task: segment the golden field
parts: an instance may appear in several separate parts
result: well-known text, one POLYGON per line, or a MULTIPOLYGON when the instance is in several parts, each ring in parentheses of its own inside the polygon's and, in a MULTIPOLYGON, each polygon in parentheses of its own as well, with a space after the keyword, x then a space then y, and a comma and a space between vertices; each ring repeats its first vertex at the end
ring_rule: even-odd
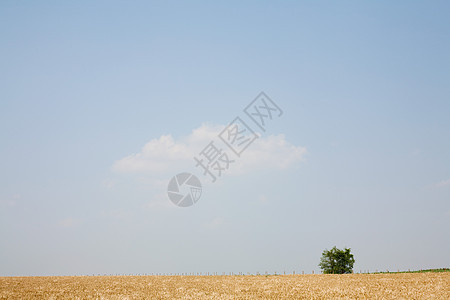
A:
POLYGON ((450 271, 441 273, 409 273, 387 274, 307 275, 210 276, 97 276, 55 277, 0 277, 0 299, 450 299, 450 271))

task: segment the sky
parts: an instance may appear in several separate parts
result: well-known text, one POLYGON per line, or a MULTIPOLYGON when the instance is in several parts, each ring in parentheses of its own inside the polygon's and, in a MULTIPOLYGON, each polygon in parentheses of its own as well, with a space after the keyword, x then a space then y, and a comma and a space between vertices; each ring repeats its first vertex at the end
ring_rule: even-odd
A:
POLYGON ((350 247, 356 259, 354 271, 399 270, 450 267, 450 25, 448 1, 228 1, 224 2, 200 1, 1 1, 0 12, 0 276, 16 276, 228 272, 320 272, 318 265, 323 249, 350 247), (189 172, 202 182, 202 197, 191 207, 178 207, 171 202, 166 190, 173 175, 189 172), (259 136, 238 158, 224 143, 218 134, 238 116, 259 136), (234 160, 214 183, 193 160, 212 141, 234 160), (263 132, 243 111, 262 91, 283 111, 267 121, 267 129, 263 132))

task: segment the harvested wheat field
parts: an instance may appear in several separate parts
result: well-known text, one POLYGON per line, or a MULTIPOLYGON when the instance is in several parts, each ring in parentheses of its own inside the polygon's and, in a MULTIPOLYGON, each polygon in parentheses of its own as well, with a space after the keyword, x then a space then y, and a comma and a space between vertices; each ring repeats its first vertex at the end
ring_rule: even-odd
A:
POLYGON ((90 276, 68 277, 0 277, 0 299, 325 299, 403 299, 450 299, 450 272, 443 273, 424 273, 376 274, 322 275, 284 275, 232 276, 90 276))

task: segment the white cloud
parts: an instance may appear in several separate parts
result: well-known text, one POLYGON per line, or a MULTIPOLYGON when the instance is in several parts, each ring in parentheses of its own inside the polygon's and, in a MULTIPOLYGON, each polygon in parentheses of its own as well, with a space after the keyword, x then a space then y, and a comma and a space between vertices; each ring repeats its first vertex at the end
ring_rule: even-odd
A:
POLYGON ((439 182, 433 185, 438 188, 439 188, 447 186, 450 186, 450 179, 448 180, 444 180, 439 182))
POLYGON ((120 173, 144 173, 150 175, 155 175, 167 172, 187 171, 192 170, 195 166, 194 156, 198 156, 198 153, 212 141, 218 146, 228 153, 229 158, 236 161, 229 166, 226 175, 247 173, 267 169, 286 169, 302 161, 307 149, 300 146, 296 146, 288 142, 283 134, 257 138, 242 154, 240 157, 235 156, 217 136, 225 126, 204 124, 200 127, 192 131, 190 135, 179 139, 175 139, 170 135, 164 135, 156 139, 149 141, 138 153, 127 156, 115 162, 112 167, 113 170, 120 173))
POLYGON ((421 154, 422 151, 420 150, 422 149, 416 148, 409 153, 409 157, 415 157, 421 154))
POLYGON ((21 198, 21 195, 19 194, 15 194, 13 195, 7 199, 4 200, 0 199, 0 204, 9 207, 13 207, 17 205, 21 198))
POLYGON ((114 179, 112 179, 108 178, 108 179, 103 180, 101 185, 106 188, 108 189, 112 189, 115 185, 116 183, 114 179))
POLYGON ((101 216, 107 218, 119 220, 123 220, 122 221, 131 219, 133 217, 133 213, 129 211, 123 210, 125 209, 112 209, 114 210, 110 210, 106 211, 106 210, 101 211, 101 216))
POLYGON ((206 228, 211 229, 215 229, 221 226, 225 223, 225 221, 223 217, 217 217, 215 218, 209 222, 208 221, 205 225, 206 228))
POLYGON ((258 198, 258 202, 261 204, 265 204, 269 201, 268 200, 267 196, 263 195, 260 195, 258 198))
POLYGON ((268 169, 287 169, 292 166, 303 160, 303 158, 306 153, 306 148, 293 145, 288 142, 283 134, 278 135, 271 135, 267 137, 263 137, 258 139, 245 150, 240 159, 236 159, 236 165, 231 167, 231 173, 239 174, 268 169))
POLYGON ((151 199, 142 205, 142 209, 147 209, 153 211, 161 211, 173 209, 179 209, 179 207, 174 204, 170 201, 169 200, 166 189, 167 189, 167 183, 165 180, 162 185, 158 183, 159 182, 154 183, 155 190, 158 191, 157 193, 152 195, 151 199))
POLYGON ((171 135, 160 136, 160 139, 154 139, 148 142, 139 153, 125 157, 114 163, 113 169, 120 172, 159 172, 164 171, 174 162, 187 159, 190 152, 191 152, 187 145, 182 142, 175 142, 171 135))
POLYGON ((67 217, 67 218, 60 220, 59 225, 62 227, 67 228, 71 228, 76 226, 80 224, 82 220, 71 217, 67 217))

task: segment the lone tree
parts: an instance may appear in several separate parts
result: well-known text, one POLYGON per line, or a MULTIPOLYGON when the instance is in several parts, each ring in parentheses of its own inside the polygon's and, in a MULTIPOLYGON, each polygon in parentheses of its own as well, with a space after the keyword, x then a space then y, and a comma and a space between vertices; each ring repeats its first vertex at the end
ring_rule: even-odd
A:
POLYGON ((345 274, 352 273, 353 265, 355 261, 353 254, 350 253, 351 248, 346 248, 343 250, 337 249, 335 245, 331 250, 324 249, 319 265, 319 266, 324 274, 345 274))

